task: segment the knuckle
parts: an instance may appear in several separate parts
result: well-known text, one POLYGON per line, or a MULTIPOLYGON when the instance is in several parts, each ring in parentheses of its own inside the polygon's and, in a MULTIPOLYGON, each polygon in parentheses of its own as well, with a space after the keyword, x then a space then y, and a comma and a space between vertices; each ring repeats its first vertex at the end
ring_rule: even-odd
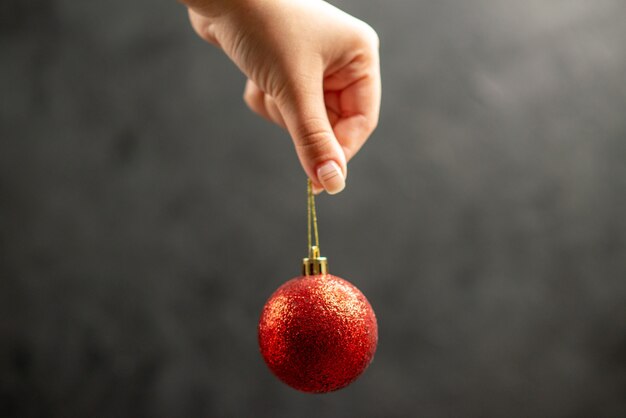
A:
POLYGON ((214 44, 218 44, 212 25, 203 17, 197 14, 190 9, 189 10, 189 19, 192 27, 196 34, 202 39, 210 43, 214 44))
POLYGON ((253 107, 254 100, 253 96, 253 92, 249 88, 245 90, 243 94, 243 99, 246 104, 251 108, 253 107))
POLYGON ((328 130, 323 128, 307 126, 305 126, 296 132, 296 148, 299 154, 303 156, 306 159, 315 163, 324 161, 334 154, 331 146, 333 141, 333 134, 328 130))
POLYGON ((316 130, 310 130, 298 133, 298 141, 297 146, 302 149, 313 149, 311 148, 321 149, 328 145, 331 140, 330 134, 327 130, 323 129, 316 130))
POLYGON ((370 119, 372 118, 367 118, 366 122, 364 122, 364 124, 363 128, 365 138, 369 137, 375 130, 377 126, 377 121, 370 119))
POLYGON ((376 49, 380 48, 380 38, 377 32, 371 27, 369 27, 370 33, 370 40, 376 49))
POLYGON ((371 117, 366 117, 365 126, 368 133, 369 134, 370 134, 377 128, 379 121, 379 117, 378 113, 371 115, 371 117))
POLYGON ((361 22, 362 24, 360 30, 360 34, 362 39, 366 44, 375 49, 378 49, 380 45, 380 39, 375 29, 371 26, 365 22, 361 22))
POLYGON ((357 123, 363 135, 363 142, 371 135, 376 128, 378 124, 378 120, 379 116, 375 112, 367 115, 359 115, 354 117, 357 118, 357 123))
POLYGON ((247 87, 244 92, 243 97, 244 101, 249 108, 255 112, 259 113, 262 106, 262 99, 263 93, 256 89, 251 87, 247 87))

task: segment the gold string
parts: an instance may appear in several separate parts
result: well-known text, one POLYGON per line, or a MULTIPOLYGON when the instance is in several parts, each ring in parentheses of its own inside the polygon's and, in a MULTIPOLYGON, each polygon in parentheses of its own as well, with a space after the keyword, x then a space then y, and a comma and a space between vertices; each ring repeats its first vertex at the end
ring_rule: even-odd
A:
POLYGON ((310 179, 308 179, 307 184, 307 230, 308 244, 308 248, 309 254, 311 251, 312 244, 311 229, 311 222, 312 212, 311 205, 312 187, 312 183, 310 179))
POLYGON ((316 213, 315 198, 314 194, 312 192, 311 194, 311 205, 312 209, 313 223, 315 239, 315 245, 319 248, 320 247, 319 240, 318 230, 316 213))
POLYGON ((308 231, 308 243, 309 251, 312 257, 312 243, 311 224, 313 224, 313 229, 315 240, 315 244, 319 251, 319 238, 317 222, 315 202, 315 198, 312 189, 312 183, 311 179, 308 179, 307 184, 308 203, 307 206, 307 215, 308 223, 307 221, 308 231))

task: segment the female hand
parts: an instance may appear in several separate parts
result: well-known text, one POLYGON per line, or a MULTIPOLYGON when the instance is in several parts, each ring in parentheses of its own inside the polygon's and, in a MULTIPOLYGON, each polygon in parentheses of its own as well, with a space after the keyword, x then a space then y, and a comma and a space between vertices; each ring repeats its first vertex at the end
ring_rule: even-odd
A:
POLYGON ((286 128, 292 137, 301 164, 318 192, 323 188, 332 195, 344 189, 348 162, 359 150, 377 125, 379 113, 381 92, 377 35, 370 26, 321 0, 184 0, 188 6, 192 26, 203 39, 220 47, 248 77, 244 98, 249 107, 258 114, 286 128))

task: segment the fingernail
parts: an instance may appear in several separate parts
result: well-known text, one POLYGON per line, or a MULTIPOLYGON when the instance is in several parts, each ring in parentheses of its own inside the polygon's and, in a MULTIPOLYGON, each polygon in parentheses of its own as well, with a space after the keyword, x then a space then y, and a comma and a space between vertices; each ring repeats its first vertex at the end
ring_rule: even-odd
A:
POLYGON ((312 191, 314 195, 319 195, 323 190, 324 192, 324 188, 316 186, 313 186, 312 189, 312 191))
POLYGON ((317 175, 320 182, 324 187, 328 194, 336 194, 342 191, 345 187, 345 180, 341 170, 335 162, 331 160, 327 162, 320 166, 317 170, 317 175))

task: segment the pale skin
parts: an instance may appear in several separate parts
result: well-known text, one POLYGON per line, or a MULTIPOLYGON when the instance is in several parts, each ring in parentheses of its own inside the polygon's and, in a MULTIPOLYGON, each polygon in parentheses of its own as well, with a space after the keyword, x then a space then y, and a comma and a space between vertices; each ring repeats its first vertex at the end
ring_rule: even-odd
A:
POLYGON ((182 0, 188 7, 192 26, 201 38, 221 48, 248 78, 243 99, 254 112, 287 129, 293 141, 301 164, 317 191, 325 190, 332 195, 344 189, 348 161, 359 151, 378 123, 381 91, 378 48, 379 42, 375 31, 365 23, 320 0, 182 0))

